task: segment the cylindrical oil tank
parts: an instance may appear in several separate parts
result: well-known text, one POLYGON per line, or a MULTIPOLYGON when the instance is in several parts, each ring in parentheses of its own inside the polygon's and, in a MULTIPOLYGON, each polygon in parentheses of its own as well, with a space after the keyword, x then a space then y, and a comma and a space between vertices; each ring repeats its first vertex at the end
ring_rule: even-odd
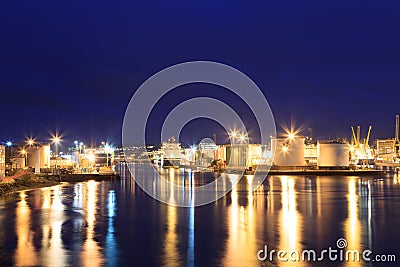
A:
POLYGON ((35 167, 35 173, 40 173, 41 164, 40 159, 40 151, 41 151, 39 147, 36 151, 35 149, 35 164, 34 169, 35 167))
POLYGON ((332 168, 339 167, 349 167, 349 145, 345 143, 332 142, 328 143, 317 143, 318 155, 318 167, 328 167, 332 168))
POLYGON ((25 168, 25 157, 16 157, 12 160, 14 161, 13 165, 18 169, 21 168, 25 168))
POLYGON ((43 168, 50 168, 50 145, 44 145, 40 147, 40 167, 43 168))
POLYGON ((36 150, 40 148, 35 147, 31 147, 27 149, 27 167, 31 168, 35 168, 36 160, 36 150))
POLYGON ((274 155, 274 159, 273 163, 277 166, 305 166, 304 151, 305 145, 304 143, 306 138, 302 137, 296 137, 294 138, 276 138, 272 139, 271 148, 272 146, 272 151, 274 155))
POLYGON ((35 150, 35 173, 39 173, 40 171, 40 169, 46 168, 50 168, 50 145, 44 145, 35 150))

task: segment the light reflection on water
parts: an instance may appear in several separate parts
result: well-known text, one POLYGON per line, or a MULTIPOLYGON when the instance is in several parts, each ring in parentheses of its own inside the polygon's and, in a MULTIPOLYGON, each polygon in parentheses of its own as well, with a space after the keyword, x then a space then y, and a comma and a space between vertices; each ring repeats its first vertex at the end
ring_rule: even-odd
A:
POLYGON ((25 192, 20 192, 19 196, 20 198, 16 212, 16 226, 16 230, 18 237, 17 248, 15 252, 15 261, 17 265, 23 266, 32 265, 36 265, 38 258, 36 252, 32 243, 33 238, 33 234, 30 229, 30 215, 31 211, 28 205, 26 200, 26 196, 25 192))
MULTIPOLYGON (((272 262, 260 262, 257 258, 257 252, 267 244, 269 250, 290 250, 314 249, 318 251, 331 247, 336 248, 336 240, 342 236, 348 241, 348 249, 359 250, 369 249, 382 253, 396 253, 395 248, 400 241, 400 233, 396 230, 400 222, 400 185, 396 177, 376 178, 336 177, 271 176, 252 194, 253 176, 249 175, 242 178, 230 194, 214 203, 198 208, 180 208, 160 203, 150 198, 127 177, 123 175, 124 180, 111 182, 89 182, 73 184, 68 184, 16 193, 0 200, 0 266, 8 265, 29 266, 35 265, 50 266, 129 266, 284 266, 293 262, 283 263, 276 259, 272 262)), ((135 175, 147 175, 154 186, 163 186, 172 202, 179 198, 187 198, 193 204, 195 196, 193 188, 198 181, 210 179, 205 174, 175 170, 166 170, 169 182, 191 185, 180 195, 175 195, 172 189, 153 180, 154 175, 137 167, 135 175)), ((231 174, 221 183, 222 187, 236 183, 238 176, 231 174)), ((366 263, 346 263, 334 262, 331 266, 366 266, 366 263)), ((297 266, 312 266, 317 265, 309 262, 297 262, 297 266)), ((324 266, 331 263, 325 262, 317 266, 324 266)))

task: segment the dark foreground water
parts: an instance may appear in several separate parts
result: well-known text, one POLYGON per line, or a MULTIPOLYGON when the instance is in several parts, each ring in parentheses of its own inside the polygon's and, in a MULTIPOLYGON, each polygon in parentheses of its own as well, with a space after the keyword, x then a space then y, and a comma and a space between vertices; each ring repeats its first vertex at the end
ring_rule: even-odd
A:
MULTIPOLYGON (((400 266, 400 180, 393 176, 360 178, 356 177, 269 176, 262 187, 252 194, 247 191, 251 184, 251 176, 243 177, 239 185, 228 195, 214 203, 198 208, 178 208, 161 203, 146 195, 128 176, 124 175, 122 181, 104 182, 89 181, 84 183, 68 184, 16 193, 0 199, 0 266, 152 266, 279 266, 292 263, 298 252, 300 259, 298 266, 386 266, 390 263, 372 262, 379 253, 382 259, 393 253, 398 261, 392 266, 400 266), (337 241, 340 237, 348 244, 340 251, 357 250, 361 253, 367 249, 373 252, 367 255, 371 262, 347 262, 338 260, 331 262, 325 253, 323 262, 301 261, 303 249, 315 250, 318 258, 322 250, 330 248, 338 250, 337 241), (261 262, 256 255, 266 244, 269 256, 271 250, 285 250, 287 254, 280 254, 283 260, 287 259, 288 263, 278 260, 277 253, 261 262)), ((190 174, 198 181, 206 179, 204 174, 190 174)), ((339 251, 331 256, 339 256, 339 251)))

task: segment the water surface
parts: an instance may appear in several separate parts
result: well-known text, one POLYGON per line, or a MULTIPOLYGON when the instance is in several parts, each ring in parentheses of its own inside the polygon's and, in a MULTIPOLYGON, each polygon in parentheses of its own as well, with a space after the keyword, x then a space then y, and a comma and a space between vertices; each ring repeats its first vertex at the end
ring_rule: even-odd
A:
MULTIPOLYGON (((369 248, 375 254, 395 254, 400 259, 399 247, 400 241, 400 182, 397 177, 389 176, 380 177, 270 176, 258 190, 252 193, 248 189, 252 187, 252 176, 244 176, 230 194, 211 204, 196 208, 182 208, 166 205, 151 198, 138 187, 123 168, 121 181, 88 182, 72 184, 67 183, 52 187, 20 192, 0 198, 0 266, 100 266, 279 266, 293 263, 284 263, 277 259, 261 261, 257 258, 257 252, 267 244, 269 250, 292 250, 313 249, 318 251, 331 247, 336 248, 337 238, 344 238, 347 242, 347 248, 362 251, 369 248)), ((299 261, 297 266, 337 266, 384 266, 384 264, 359 262, 330 262, 326 260, 318 263, 299 261)), ((175 169, 174 174, 203 183, 213 178, 212 174, 190 173, 175 169)), ((135 175, 148 175, 151 180, 154 174, 141 171, 139 165, 135 175)))

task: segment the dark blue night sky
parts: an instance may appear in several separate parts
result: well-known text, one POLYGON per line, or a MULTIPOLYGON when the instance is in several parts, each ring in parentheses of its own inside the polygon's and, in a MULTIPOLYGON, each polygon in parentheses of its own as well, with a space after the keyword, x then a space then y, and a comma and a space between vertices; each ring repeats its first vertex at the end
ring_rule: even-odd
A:
MULTIPOLYGON (((254 1, 133 1, 2 1, 0 5, 0 61, 1 117, 0 138, 18 140, 31 135, 43 140, 49 137, 48 132, 57 128, 64 132, 66 139, 81 139, 87 142, 96 142, 107 139, 116 144, 120 142, 122 121, 126 107, 136 88, 150 76, 163 68, 186 61, 207 60, 225 63, 241 70, 254 80, 264 92, 278 123, 289 123, 292 118, 300 125, 313 128, 314 136, 320 138, 351 137, 350 126, 361 124, 364 136, 370 123, 373 127, 371 138, 394 137, 394 115, 400 112, 400 3, 396 1, 303 1, 254 1)), ((216 96, 235 106, 234 96, 215 93, 210 86, 193 85, 179 93, 179 88, 159 105, 159 114, 163 114, 172 108, 174 103, 195 96, 216 96)), ((183 139, 189 143, 205 135, 211 136, 210 127, 200 127, 204 121, 187 128, 183 139)), ((156 142, 158 127, 149 128, 149 142, 156 142)), ((246 108, 238 104, 238 111, 246 114, 246 108)))

